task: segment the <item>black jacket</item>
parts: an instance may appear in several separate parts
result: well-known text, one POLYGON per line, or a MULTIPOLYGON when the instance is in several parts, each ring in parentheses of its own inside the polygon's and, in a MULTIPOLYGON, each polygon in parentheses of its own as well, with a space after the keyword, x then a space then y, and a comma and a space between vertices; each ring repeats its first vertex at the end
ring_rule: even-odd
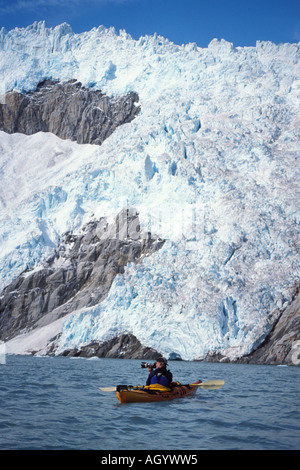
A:
POLYGON ((152 383, 160 383, 161 385, 170 386, 171 383, 173 379, 173 375, 170 371, 163 367, 164 368, 158 368, 154 370, 151 371, 149 375, 147 380, 146 385, 150 385, 152 383))

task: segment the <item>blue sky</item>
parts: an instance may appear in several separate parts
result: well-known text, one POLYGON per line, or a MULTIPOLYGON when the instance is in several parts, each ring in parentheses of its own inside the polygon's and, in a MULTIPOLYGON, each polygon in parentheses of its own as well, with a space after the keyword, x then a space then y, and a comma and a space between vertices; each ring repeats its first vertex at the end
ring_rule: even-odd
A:
POLYGON ((103 25, 107 27, 114 26, 117 30, 124 29, 136 40, 143 35, 157 33, 169 39, 177 44, 195 42, 201 47, 206 47, 213 38, 224 39, 231 42, 236 46, 254 46, 257 40, 269 40, 276 43, 300 41, 300 0, 144 0, 0 0, 0 29, 3 25, 8 30, 18 27, 25 27, 36 21, 45 20, 47 27, 53 27, 63 22, 69 23, 75 33, 89 30, 96 26, 103 25))

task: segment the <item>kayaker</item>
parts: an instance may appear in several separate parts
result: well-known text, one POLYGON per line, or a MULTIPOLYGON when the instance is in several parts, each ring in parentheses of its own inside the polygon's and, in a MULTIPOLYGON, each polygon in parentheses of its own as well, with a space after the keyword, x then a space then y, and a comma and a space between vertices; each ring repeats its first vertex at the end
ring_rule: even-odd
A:
POLYGON ((161 357, 156 360, 155 369, 148 368, 149 372, 149 375, 147 380, 146 385, 157 384, 164 385, 162 386, 170 387, 170 385, 173 379, 173 376, 171 372, 166 368, 167 366, 167 361, 165 358, 161 357))

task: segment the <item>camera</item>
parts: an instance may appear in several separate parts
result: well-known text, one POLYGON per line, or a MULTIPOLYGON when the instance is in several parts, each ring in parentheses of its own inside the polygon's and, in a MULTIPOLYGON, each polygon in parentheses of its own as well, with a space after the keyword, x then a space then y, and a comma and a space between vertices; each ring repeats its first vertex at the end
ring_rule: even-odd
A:
POLYGON ((156 367, 156 363, 152 364, 150 363, 142 362, 141 364, 141 368, 146 368, 155 369, 156 367))

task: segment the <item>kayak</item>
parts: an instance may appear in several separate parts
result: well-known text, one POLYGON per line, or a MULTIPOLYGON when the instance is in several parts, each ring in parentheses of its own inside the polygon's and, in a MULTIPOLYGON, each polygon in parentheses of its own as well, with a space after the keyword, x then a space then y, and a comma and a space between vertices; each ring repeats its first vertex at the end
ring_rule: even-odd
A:
POLYGON ((202 381, 198 381, 192 384, 184 385, 178 383, 174 384, 171 388, 165 387, 158 384, 146 386, 136 387, 132 387, 124 385, 120 385, 116 387, 117 395, 118 400, 122 403, 147 402, 155 402, 166 401, 184 397, 194 395, 202 381))
POLYGON ((222 388, 225 384, 224 380, 211 380, 203 382, 200 380, 191 384, 182 384, 179 382, 172 382, 171 388, 165 387, 161 385, 157 384, 147 386, 143 385, 139 386, 127 385, 121 385, 106 387, 99 387, 100 390, 104 392, 117 392, 117 397, 121 403, 148 402, 155 402, 171 400, 188 396, 194 395, 198 387, 199 388, 209 390, 216 390, 222 388))

